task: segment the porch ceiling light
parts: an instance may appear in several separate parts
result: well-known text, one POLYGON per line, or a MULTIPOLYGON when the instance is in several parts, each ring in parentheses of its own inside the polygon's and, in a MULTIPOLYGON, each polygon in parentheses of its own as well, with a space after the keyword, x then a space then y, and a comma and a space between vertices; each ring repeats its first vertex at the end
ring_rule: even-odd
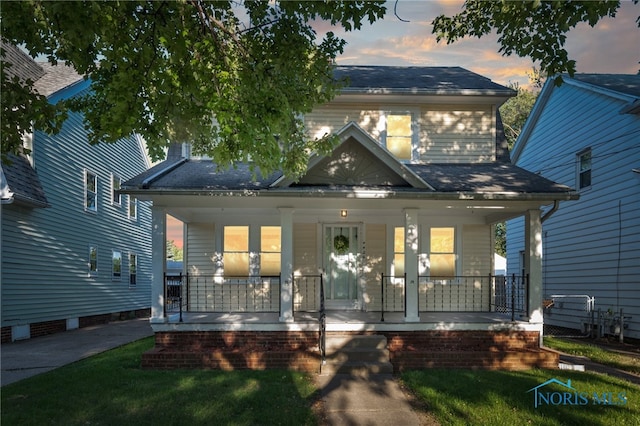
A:
POLYGON ((343 218, 346 218, 348 214, 347 210, 346 209, 342 209, 340 212, 340 216, 343 218))

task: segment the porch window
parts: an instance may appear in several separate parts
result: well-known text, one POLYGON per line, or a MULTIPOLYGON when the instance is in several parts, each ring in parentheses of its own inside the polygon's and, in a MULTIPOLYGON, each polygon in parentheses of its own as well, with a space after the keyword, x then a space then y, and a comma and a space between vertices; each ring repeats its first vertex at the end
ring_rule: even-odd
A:
POLYGON ((404 275, 405 271, 404 263, 405 259, 405 255, 404 251, 405 247, 405 231, 404 227, 396 227, 394 230, 394 247, 393 264, 393 268, 392 275, 397 277, 404 275))
POLYGON ((121 252, 117 250, 113 250, 112 253, 112 280, 117 281, 121 279, 122 258, 122 254, 121 252))
POLYGON ((262 226, 261 229, 260 252, 260 275, 279 275, 281 271, 281 228, 278 226, 262 226))
POLYGON ((404 160, 408 161, 412 159, 412 143, 413 139, 412 120, 412 115, 408 113, 391 113, 386 115, 386 147, 394 156, 400 160, 404 160))
POLYGON ((133 253, 129 253, 129 286, 133 287, 136 286, 137 282, 137 255, 133 253))
POLYGON ((97 212, 97 187, 98 189, 97 175, 85 169, 85 211, 97 212))
POLYGON ((121 181, 120 177, 114 174, 113 173, 111 177, 112 197, 112 205, 120 205, 121 203, 121 194, 117 192, 120 189, 121 185, 121 181))
POLYGON ((455 228, 451 227, 444 227, 440 228, 430 228, 430 277, 451 278, 455 277, 456 266, 455 263, 456 256, 455 251, 455 228))
POLYGON ((237 276, 249 276, 249 226, 225 226, 223 235, 224 243, 223 259, 224 271, 224 276, 230 277, 237 276))
POLYGON ((89 260, 88 264, 89 270, 89 276, 96 276, 97 274, 97 247, 95 246, 90 246, 89 249, 89 260))
POLYGON ((578 154, 578 175, 579 189, 585 188, 591 186, 592 155, 590 148, 578 154))
POLYGON ((133 220, 137 218, 137 198, 130 195, 129 196, 129 200, 128 213, 129 219, 133 220))

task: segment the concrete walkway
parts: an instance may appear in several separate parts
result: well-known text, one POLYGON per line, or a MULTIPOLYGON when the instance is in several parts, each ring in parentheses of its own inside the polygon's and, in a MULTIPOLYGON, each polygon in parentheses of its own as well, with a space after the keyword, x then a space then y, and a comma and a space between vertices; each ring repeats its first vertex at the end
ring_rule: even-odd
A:
POLYGON ((316 381, 321 391, 324 418, 320 424, 329 426, 346 425, 378 426, 389 425, 418 426, 435 423, 423 421, 412 408, 406 396, 392 375, 386 374, 372 375, 368 377, 362 377, 354 375, 339 374, 335 375, 318 375, 316 381))
POLYGON ((1 370, 0 385, 3 386, 62 366, 152 335, 153 333, 148 319, 134 319, 136 320, 119 321, 102 324, 5 344, 0 346, 1 360, 1 370))

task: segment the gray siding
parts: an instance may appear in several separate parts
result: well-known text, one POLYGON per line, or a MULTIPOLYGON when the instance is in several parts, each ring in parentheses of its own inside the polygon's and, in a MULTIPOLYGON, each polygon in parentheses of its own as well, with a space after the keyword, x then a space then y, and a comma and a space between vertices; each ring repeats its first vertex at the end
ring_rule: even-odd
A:
POLYGON ((137 220, 128 219, 128 196, 122 196, 122 205, 111 205, 111 174, 115 173, 124 181, 145 170, 147 164, 139 143, 133 136, 113 144, 88 145, 80 114, 71 114, 59 135, 49 136, 37 131, 34 136, 34 164, 51 207, 43 209, 26 208, 15 205, 4 205, 2 213, 2 326, 21 325, 38 322, 149 308, 151 281, 151 215, 149 202, 138 202, 137 220), (84 211, 84 168, 98 175, 98 211, 94 213, 84 211), (113 249, 122 252, 122 273, 119 280, 112 280, 111 255, 113 249), (129 252, 138 256, 137 281, 136 286, 129 286, 129 252), (89 276, 89 246, 98 247, 97 274, 89 276))
MULTIPOLYGON (((640 339, 640 175, 631 171, 639 166, 640 150, 640 116, 618 113, 624 104, 621 100, 568 84, 554 89, 518 161, 518 165, 533 171, 540 171, 546 178, 577 188, 576 154, 587 148, 592 149, 592 185, 580 191, 580 200, 561 204, 560 209, 543 224, 543 282, 545 294, 587 294, 596 297, 596 309, 617 311, 621 308, 632 318, 626 335, 640 339)), ((518 264, 517 252, 522 248, 522 227, 510 221, 507 226, 509 272, 515 272, 518 264)), ((555 307, 544 321, 553 325, 572 326, 577 323, 554 314, 555 307)))

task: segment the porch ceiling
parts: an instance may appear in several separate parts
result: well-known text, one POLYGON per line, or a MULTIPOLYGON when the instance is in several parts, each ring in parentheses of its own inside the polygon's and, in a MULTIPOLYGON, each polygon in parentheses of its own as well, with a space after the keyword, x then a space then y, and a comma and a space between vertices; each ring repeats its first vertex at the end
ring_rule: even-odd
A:
POLYGON ((319 218, 323 220, 366 221, 368 217, 395 216, 403 214, 403 209, 416 208, 422 216, 443 216, 470 217, 485 223, 493 223, 519 216, 528 210, 537 209, 553 202, 541 200, 510 200, 500 199, 490 200, 458 199, 410 199, 375 197, 368 198, 350 197, 288 197, 284 198, 266 197, 258 199, 254 197, 221 197, 189 196, 174 194, 153 197, 154 206, 164 208, 167 213, 185 222, 212 221, 222 217, 269 216, 279 217, 279 208, 292 208, 296 218, 319 218), (339 218, 340 209, 348 209, 348 218, 339 218))

